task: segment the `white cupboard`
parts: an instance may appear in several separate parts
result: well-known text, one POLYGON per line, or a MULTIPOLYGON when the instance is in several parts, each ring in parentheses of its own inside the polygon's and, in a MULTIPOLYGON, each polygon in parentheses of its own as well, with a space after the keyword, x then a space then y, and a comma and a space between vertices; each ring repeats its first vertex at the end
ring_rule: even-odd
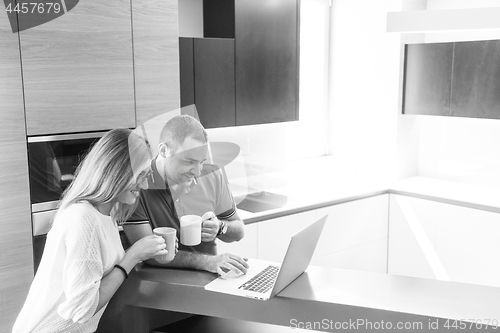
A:
POLYGON ((314 254, 311 264, 312 265, 381 272, 385 273, 387 265, 388 194, 348 202, 254 223, 247 225, 244 239, 239 242, 229 244, 218 242, 218 253, 233 253, 245 257, 245 256, 267 260, 281 262, 284 256, 291 237, 309 224, 328 214, 328 219, 314 254))
POLYGON ((389 258, 388 273, 395 274, 493 286, 500 286, 500 224, 500 214, 492 212, 439 202, 406 196, 390 194, 389 258))
POLYGON ((327 222, 312 262, 313 265, 386 273, 387 269, 388 215, 388 194, 385 194, 348 202, 316 210, 317 218, 329 214, 327 222))
POLYGON ((395 194, 383 194, 259 222, 247 225, 245 238, 239 242, 227 244, 219 243, 219 253, 227 252, 237 254, 244 257, 256 258, 280 262, 283 258, 291 236, 309 224, 327 214, 328 219, 311 262, 312 265, 386 273, 390 274, 493 286, 500 286, 500 214, 493 212, 430 200, 395 194))

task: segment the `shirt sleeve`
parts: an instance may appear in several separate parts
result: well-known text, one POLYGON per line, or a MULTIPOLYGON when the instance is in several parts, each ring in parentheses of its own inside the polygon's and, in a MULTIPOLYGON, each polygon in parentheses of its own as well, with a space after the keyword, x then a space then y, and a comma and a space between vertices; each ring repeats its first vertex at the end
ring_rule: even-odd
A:
POLYGON ((233 216, 236 212, 236 205, 228 184, 226 179, 221 169, 213 172, 213 173, 218 184, 219 193, 218 193, 215 213, 219 219, 228 219, 233 216))
POLYGON ((142 190, 139 198, 139 202, 133 214, 128 218, 127 222, 149 221, 150 219, 144 206, 145 200, 145 194, 142 190))
POLYGON ((68 223, 64 241, 66 252, 66 259, 63 268, 63 287, 65 300, 58 306, 58 312, 61 317, 68 320, 70 319, 76 323, 84 323, 90 319, 95 314, 99 299, 99 291, 101 280, 104 276, 103 259, 103 251, 99 237, 99 232, 95 227, 90 213, 76 214, 82 212, 74 212, 70 217, 68 213, 60 217, 67 219, 62 223, 68 223))

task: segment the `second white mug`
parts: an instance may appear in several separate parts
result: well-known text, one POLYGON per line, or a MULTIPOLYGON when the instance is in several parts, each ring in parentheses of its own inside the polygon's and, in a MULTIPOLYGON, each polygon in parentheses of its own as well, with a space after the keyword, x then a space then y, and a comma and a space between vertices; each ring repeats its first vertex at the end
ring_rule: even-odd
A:
POLYGON ((200 216, 194 215, 185 215, 180 218, 180 242, 184 245, 188 246, 192 246, 197 245, 201 243, 201 224, 202 220, 200 216))

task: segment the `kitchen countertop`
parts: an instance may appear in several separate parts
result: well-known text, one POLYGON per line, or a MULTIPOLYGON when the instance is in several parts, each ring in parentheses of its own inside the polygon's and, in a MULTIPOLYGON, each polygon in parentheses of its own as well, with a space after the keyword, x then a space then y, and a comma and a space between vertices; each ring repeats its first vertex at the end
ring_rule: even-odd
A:
MULTIPOLYGON (((196 314, 286 326, 327 321, 328 325, 310 329, 330 332, 339 331, 336 323, 357 323, 361 320, 372 325, 393 325, 392 331, 413 331, 408 329, 394 329, 398 323, 409 324, 421 323, 421 328, 412 330, 420 332, 455 331, 464 332, 478 332, 477 322, 481 324, 480 331, 493 331, 496 327, 485 327, 486 322, 496 325, 500 322, 500 309, 497 305, 500 294, 500 288, 459 283, 325 267, 310 266, 305 272, 274 298, 264 301, 207 291, 203 287, 215 278, 215 274, 200 271, 149 267, 138 264, 116 294, 100 324, 98 332, 112 329, 110 325, 115 325, 114 330, 125 332, 147 332, 162 319, 166 321, 170 312, 196 314), (432 323, 439 325, 439 329, 428 327, 432 323), (124 327, 115 327, 123 321, 124 327), (463 328, 453 329, 452 324, 463 328), (459 318, 468 322, 458 322, 459 318)), ((365 325, 357 328, 370 331, 365 325)))
POLYGON ((457 182, 420 176, 416 176, 400 180, 391 185, 389 189, 390 193, 405 195, 467 207, 471 208, 500 213, 500 188, 457 182))
MULTIPOLYGON (((280 186, 265 189, 265 191, 286 196, 288 201, 281 207, 254 213, 239 209, 240 217, 248 224, 319 208, 384 194, 397 194, 409 196, 467 207, 500 213, 500 189, 498 188, 451 181, 421 176, 416 176, 394 181, 390 181, 367 175, 360 175, 330 156, 292 162, 284 171, 275 173, 270 176, 276 179, 281 179, 280 186)), ((241 195, 237 189, 235 195, 241 195)))
MULTIPOLYGON (((272 185, 263 190, 287 197, 287 203, 282 207, 254 213, 239 209, 240 215, 247 225, 264 220, 292 214, 341 203, 387 193, 388 185, 386 181, 356 174, 350 167, 341 163, 331 156, 315 158, 291 162, 281 171, 266 175, 268 179, 274 179, 277 186, 272 186, 273 181, 267 181, 272 185)), ((237 188, 231 187, 234 196, 239 196, 243 195, 237 188)))

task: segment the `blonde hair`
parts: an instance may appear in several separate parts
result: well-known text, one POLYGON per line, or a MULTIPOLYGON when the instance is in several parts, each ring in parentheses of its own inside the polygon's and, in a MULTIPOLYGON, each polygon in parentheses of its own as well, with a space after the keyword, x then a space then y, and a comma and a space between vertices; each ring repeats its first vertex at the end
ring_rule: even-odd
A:
MULTIPOLYGON (((63 193, 59 206, 59 210, 65 209, 71 204, 82 201, 86 201, 94 205, 112 202, 116 197, 136 181, 138 175, 149 165, 151 153, 147 141, 128 129, 115 129, 106 133, 99 141, 94 144, 76 170, 74 180, 63 193)), ((134 205, 127 205, 119 202, 112 208, 111 215, 118 224, 127 220, 136 208, 138 201, 137 199, 134 205)))

